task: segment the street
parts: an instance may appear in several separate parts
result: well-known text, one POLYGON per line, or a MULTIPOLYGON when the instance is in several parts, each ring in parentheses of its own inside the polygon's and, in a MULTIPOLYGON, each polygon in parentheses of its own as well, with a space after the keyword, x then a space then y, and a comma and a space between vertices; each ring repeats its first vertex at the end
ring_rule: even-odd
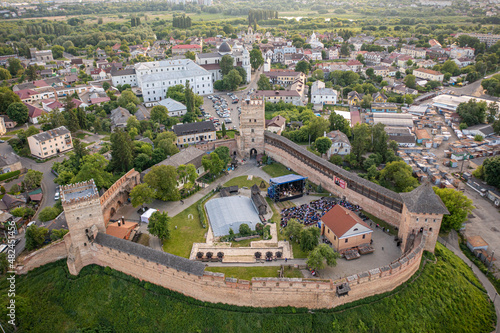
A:
POLYGON ((466 95, 473 96, 481 98, 490 98, 493 96, 486 95, 481 85, 482 80, 490 78, 494 75, 499 74, 500 72, 499 72, 492 74, 485 77, 465 86, 461 87, 454 87, 452 86, 446 87, 446 90, 450 90, 454 92, 458 96, 462 95, 466 95))

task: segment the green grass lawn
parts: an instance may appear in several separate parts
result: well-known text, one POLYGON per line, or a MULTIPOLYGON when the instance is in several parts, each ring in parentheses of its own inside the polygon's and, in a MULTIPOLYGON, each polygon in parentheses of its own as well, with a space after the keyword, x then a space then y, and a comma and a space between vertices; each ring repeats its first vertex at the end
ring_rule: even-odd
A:
POLYGON ((169 223, 170 235, 170 239, 163 243, 163 250, 166 252, 183 257, 188 258, 191 252, 192 244, 195 242, 204 242, 205 240, 204 236, 208 229, 204 229, 201 225, 197 207, 198 201, 174 217, 172 217, 169 223), (192 214, 192 219, 188 218, 192 214), (174 229, 176 225, 178 229, 174 229))
MULTIPOLYGON (((477 287, 479 282, 467 265, 438 243, 436 249, 436 262, 430 261, 409 281, 391 292, 371 297, 332 309, 309 311, 304 308, 254 308, 201 302, 164 288, 131 277, 113 270, 95 265, 85 266, 77 277, 69 275, 65 260, 40 267, 25 275, 16 275, 16 318, 17 332, 246 332, 344 332, 348 333, 369 332, 397 333, 404 332, 490 332, 494 330, 495 317, 494 306, 482 289, 477 287)), ((260 271, 252 272, 247 268, 224 273, 242 278, 268 274, 275 276, 278 267, 265 267, 270 273, 257 266, 260 271)), ((5 278, 0 280, 0 316, 6 319, 9 283, 5 278)), ((10 325, 2 325, 9 333, 14 331, 10 325)))
POLYGON ((266 165, 262 167, 263 170, 272 177, 277 177, 289 174, 298 174, 291 170, 288 170, 285 166, 279 163, 275 162, 271 163, 273 164, 266 165))
MULTIPOLYGON (((386 222, 363 210, 362 213, 372 220, 374 223, 378 224, 382 227, 387 229, 388 227, 390 235, 397 235, 398 233, 394 226, 393 226, 386 222)), ((372 228, 375 228, 375 226, 372 226, 372 228)))
MULTIPOLYGON (((227 136, 232 139, 233 138, 235 137, 235 131, 233 130, 227 130, 226 133, 227 136)), ((219 135, 219 134, 222 135, 222 131, 217 131, 216 134, 219 135)))
MULTIPOLYGON (((224 184, 224 187, 233 186, 246 187, 250 188, 251 187, 256 184, 260 189, 260 185, 263 180, 262 178, 253 176, 252 180, 247 180, 248 176, 244 174, 244 176, 235 177, 224 184)), ((268 183, 264 181, 266 188, 268 187, 268 183)), ((265 191, 265 189, 261 188, 261 191, 265 191)))
POLYGON ((79 140, 86 138, 84 137, 90 136, 89 134, 85 133, 78 133, 77 135, 76 133, 76 138, 81 139, 79 140))
POLYGON ((257 238, 248 239, 236 242, 237 241, 230 242, 232 243, 232 247, 249 247, 251 242, 254 241, 258 241, 262 240, 262 236, 261 236, 257 238))
MULTIPOLYGON (((250 280, 254 277, 279 277, 279 272, 280 266, 265 266, 259 267, 255 266, 249 267, 218 267, 210 266, 205 269, 212 272, 224 273, 226 277, 230 277, 235 278, 246 280, 250 280)), ((302 277, 300 270, 292 267, 286 266, 284 272, 285 277, 289 278, 293 278, 302 277)))
POLYGON ((4 137, 0 137, 0 139, 5 140, 9 140, 13 137, 9 136, 2 136, 4 137))

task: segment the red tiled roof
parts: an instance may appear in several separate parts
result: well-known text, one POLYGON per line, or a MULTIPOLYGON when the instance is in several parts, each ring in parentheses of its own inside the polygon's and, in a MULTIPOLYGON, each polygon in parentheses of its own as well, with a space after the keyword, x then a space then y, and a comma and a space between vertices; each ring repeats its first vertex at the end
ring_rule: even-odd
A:
POLYGON ((28 107, 29 113, 29 117, 31 118, 35 118, 44 114, 46 114, 47 113, 43 110, 39 108, 29 104, 25 103, 24 104, 28 107))
POLYGON ((187 45, 176 45, 171 48, 173 49, 201 49, 201 46, 196 44, 189 44, 187 45))
POLYGON ((358 223, 365 227, 369 228, 367 224, 360 219, 355 213, 347 209, 340 205, 336 205, 326 213, 321 219, 324 224, 338 237, 341 237, 354 226, 358 223))
POLYGON ((24 89, 22 90, 16 91, 15 94, 18 95, 21 100, 31 97, 33 95, 39 94, 35 91, 30 89, 24 89))
POLYGON ((139 224, 134 222, 125 221, 124 223, 119 226, 118 227, 118 222, 110 223, 107 228, 106 230, 106 234, 122 239, 128 239, 132 230, 139 224))

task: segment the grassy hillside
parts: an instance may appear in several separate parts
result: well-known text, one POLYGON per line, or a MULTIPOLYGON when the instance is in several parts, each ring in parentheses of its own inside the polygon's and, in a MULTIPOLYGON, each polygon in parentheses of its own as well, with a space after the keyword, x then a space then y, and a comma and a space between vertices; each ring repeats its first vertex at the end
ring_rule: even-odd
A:
MULTIPOLYGON (((333 332, 491 332, 494 318, 494 309, 470 269, 458 258, 438 244, 436 251, 438 261, 428 263, 417 278, 390 293, 369 298, 332 310, 315 311, 310 314, 306 309, 284 308, 265 309, 236 307, 219 304, 203 303, 176 293, 135 279, 110 269, 96 266, 85 267, 77 278, 69 276, 63 261, 44 266, 17 280, 17 318, 20 332, 333 332)), ((0 318, 5 318, 7 282, 3 280, 0 284, 1 302, 0 318)))

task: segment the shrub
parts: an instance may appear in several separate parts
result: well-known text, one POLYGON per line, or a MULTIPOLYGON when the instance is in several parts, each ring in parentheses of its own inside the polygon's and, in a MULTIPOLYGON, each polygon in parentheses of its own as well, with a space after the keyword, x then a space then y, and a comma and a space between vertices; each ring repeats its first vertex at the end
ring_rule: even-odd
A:
POLYGON ((211 252, 207 252, 206 255, 207 258, 210 259, 213 257, 213 253, 211 252))
POLYGON ((39 214, 38 218, 39 216, 40 221, 45 222, 55 219, 61 212, 60 210, 54 207, 45 207, 39 214))
MULTIPOLYGON (((0 175, 0 181, 3 181, 8 179, 13 178, 20 175, 20 170, 15 170, 17 171, 8 172, 0 175)), ((4 193, 6 192, 1 192, 4 193)))
POLYGON ((239 231, 240 235, 244 237, 249 235, 253 232, 247 224, 241 224, 239 228, 239 231))
POLYGON ((204 253, 202 252, 197 252, 196 257, 199 259, 203 258, 204 253))

